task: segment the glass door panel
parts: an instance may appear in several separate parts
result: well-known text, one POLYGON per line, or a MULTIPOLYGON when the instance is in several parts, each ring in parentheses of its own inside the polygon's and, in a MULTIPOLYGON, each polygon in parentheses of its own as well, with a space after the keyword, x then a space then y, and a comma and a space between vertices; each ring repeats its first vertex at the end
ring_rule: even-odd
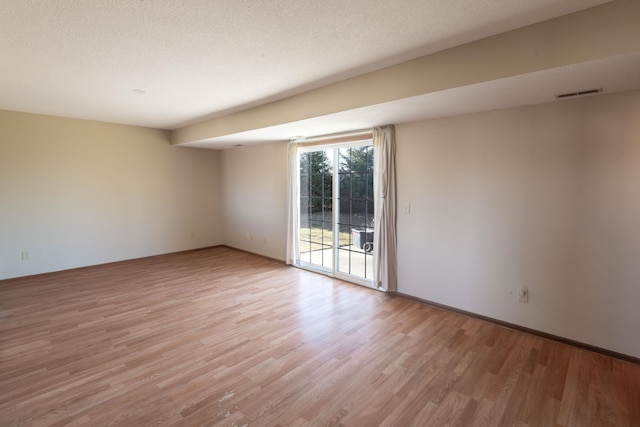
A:
POLYGON ((373 260, 373 147, 369 145, 344 147, 338 150, 338 173, 339 189, 338 200, 339 212, 337 216, 337 224, 342 234, 348 234, 349 238, 339 245, 338 254, 337 271, 346 274, 366 279, 372 280, 373 260))
POLYGON ((301 262, 309 263, 316 268, 329 271, 333 271, 333 238, 332 234, 333 224, 333 216, 332 212, 333 198, 332 186, 333 168, 332 161, 326 149, 301 153, 300 160, 300 238, 299 246, 301 262))

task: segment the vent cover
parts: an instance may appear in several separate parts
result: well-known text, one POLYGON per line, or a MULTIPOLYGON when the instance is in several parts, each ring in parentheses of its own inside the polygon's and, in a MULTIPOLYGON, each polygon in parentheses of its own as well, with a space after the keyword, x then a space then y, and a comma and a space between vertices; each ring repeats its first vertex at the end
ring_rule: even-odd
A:
POLYGON ((602 92, 602 88, 597 88, 599 89, 593 89, 575 92, 566 93, 562 94, 557 94, 556 93, 555 98, 560 99, 593 94, 602 92))

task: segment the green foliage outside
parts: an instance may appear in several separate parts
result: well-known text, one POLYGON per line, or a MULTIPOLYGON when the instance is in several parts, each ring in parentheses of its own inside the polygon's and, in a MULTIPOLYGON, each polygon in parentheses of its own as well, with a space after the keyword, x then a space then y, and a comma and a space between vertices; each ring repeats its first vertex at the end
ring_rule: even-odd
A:
POLYGON ((323 203, 326 205, 331 200, 332 180, 332 165, 325 151, 315 151, 302 154, 300 160, 300 174, 301 180, 300 191, 301 199, 308 202, 312 213, 322 211, 323 203))
MULTIPOLYGON (((333 168, 332 162, 326 151, 321 150, 300 154, 300 196, 301 206, 300 253, 322 249, 321 243, 333 244, 333 225, 330 219, 332 210, 333 168)), ((340 189, 340 200, 341 206, 339 223, 351 228, 373 227, 373 147, 346 147, 338 150, 338 178, 340 189)), ((350 246, 350 233, 342 231, 339 235, 339 246, 350 246)))

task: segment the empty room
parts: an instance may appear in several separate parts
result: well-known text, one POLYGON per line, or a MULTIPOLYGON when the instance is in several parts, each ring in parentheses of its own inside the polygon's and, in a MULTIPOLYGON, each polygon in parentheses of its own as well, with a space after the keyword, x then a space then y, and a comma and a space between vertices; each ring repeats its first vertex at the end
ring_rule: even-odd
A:
POLYGON ((157 0, 0 1, 0 426, 640 426, 640 99, 640 0, 408 0, 400 2, 157 0))

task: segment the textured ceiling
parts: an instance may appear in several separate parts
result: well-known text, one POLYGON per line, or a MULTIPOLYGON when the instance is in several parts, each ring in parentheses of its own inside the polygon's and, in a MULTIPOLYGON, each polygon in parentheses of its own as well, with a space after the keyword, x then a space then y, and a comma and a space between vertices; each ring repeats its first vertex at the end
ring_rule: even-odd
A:
POLYGON ((293 1, 263 0, 74 0, 0 0, 0 108, 4 109, 170 129, 262 104, 447 48, 607 2, 603 0, 354 0, 293 1), (146 91, 144 95, 133 93, 134 88, 146 91))

